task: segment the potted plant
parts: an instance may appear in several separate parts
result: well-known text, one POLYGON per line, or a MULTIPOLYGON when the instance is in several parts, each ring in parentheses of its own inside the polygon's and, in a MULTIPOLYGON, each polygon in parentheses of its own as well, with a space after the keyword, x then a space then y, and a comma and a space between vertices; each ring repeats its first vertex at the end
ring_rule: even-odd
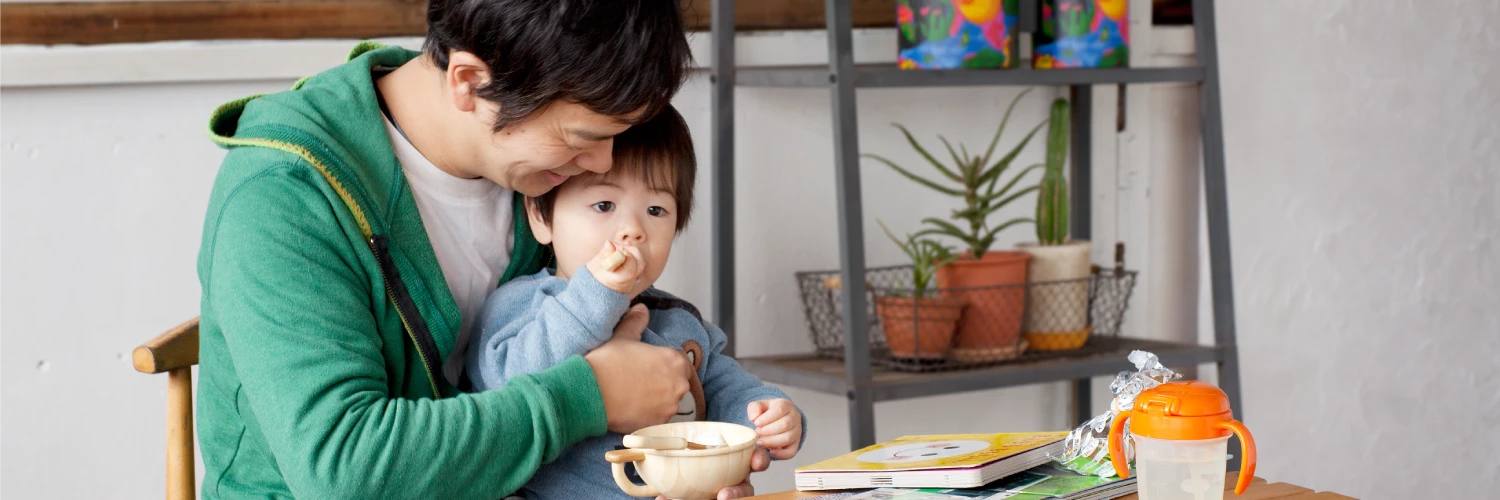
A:
POLYGON ((968 303, 958 331, 953 354, 959 361, 993 361, 1018 356, 1023 348, 1020 336, 1024 304, 1028 253, 1019 251, 990 251, 999 232, 1016 225, 1033 221, 1028 217, 1017 217, 996 225, 989 223, 990 216, 1017 199, 1036 190, 1037 186, 1017 187, 1019 181, 1030 171, 1041 168, 1040 164, 1026 167, 1001 183, 1018 154, 1044 124, 1039 124, 1008 152, 991 163, 996 147, 1014 108, 1028 90, 1011 102, 991 142, 982 155, 971 155, 961 143, 957 151, 945 138, 939 136, 953 162, 951 168, 936 160, 903 126, 896 124, 912 147, 935 168, 946 182, 930 180, 877 155, 863 155, 885 164, 903 176, 927 188, 962 199, 964 206, 950 215, 953 222, 934 217, 923 219, 929 227, 915 236, 941 235, 957 239, 965 248, 965 253, 953 262, 937 270, 937 285, 946 295, 968 297, 968 303))
POLYGON ((876 300, 877 313, 883 327, 887 344, 893 357, 913 359, 941 359, 947 356, 966 300, 960 297, 936 297, 930 287, 935 270, 952 262, 955 258, 948 249, 934 241, 920 238, 916 235, 908 235, 905 241, 899 239, 881 222, 882 231, 904 251, 912 262, 912 288, 909 295, 900 292, 878 296, 876 300))
POLYGON ((1031 349, 1044 350, 1067 350, 1082 347, 1090 335, 1089 311, 1090 243, 1085 240, 1068 240, 1069 218, 1068 182, 1062 171, 1067 152, 1068 102, 1062 98, 1052 103, 1045 168, 1038 195, 1035 222, 1038 242, 1018 245, 1020 249, 1031 255, 1028 272, 1030 283, 1026 307, 1025 338, 1031 349))

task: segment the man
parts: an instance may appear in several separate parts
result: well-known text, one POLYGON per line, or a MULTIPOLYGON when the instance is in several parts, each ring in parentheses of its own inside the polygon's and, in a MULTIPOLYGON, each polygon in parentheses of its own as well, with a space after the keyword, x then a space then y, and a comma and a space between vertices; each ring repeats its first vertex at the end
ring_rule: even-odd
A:
MULTIPOLYGON (((670 419, 687 387, 687 360, 676 351, 620 340, 494 391, 467 394, 459 382, 468 325, 487 292, 513 277, 533 273, 546 264, 547 254, 533 238, 518 208, 522 195, 540 195, 578 172, 609 170, 612 137, 663 108, 684 80, 690 57, 677 0, 432 0, 428 8, 429 33, 422 53, 364 44, 354 50, 350 62, 300 82, 289 92, 232 102, 216 110, 210 126, 216 142, 228 149, 210 200, 199 259, 202 305, 198 430, 205 469, 203 498, 498 498, 518 489, 541 464, 574 442, 610 430, 626 433, 670 419)), ((643 311, 633 311, 617 328, 626 338, 644 328, 643 311)), ((721 498, 750 494, 748 484, 722 491, 721 498)), ((769 460, 761 453, 753 465, 762 471, 769 460)))

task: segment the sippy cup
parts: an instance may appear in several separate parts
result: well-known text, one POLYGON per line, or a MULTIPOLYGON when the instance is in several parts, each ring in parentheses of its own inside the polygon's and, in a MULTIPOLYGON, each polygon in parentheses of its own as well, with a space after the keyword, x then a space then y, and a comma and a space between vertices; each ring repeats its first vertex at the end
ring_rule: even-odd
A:
POLYGON ((1130 477, 1124 449, 1123 428, 1129 419, 1134 443, 1140 500, 1223 500, 1228 440, 1231 433, 1239 437, 1243 455, 1235 494, 1242 494, 1253 478, 1257 458, 1253 438, 1243 424, 1233 419, 1227 396, 1217 387, 1202 381, 1166 383, 1140 393, 1136 398, 1132 409, 1118 414, 1112 424, 1108 442, 1112 462, 1120 477, 1130 477))

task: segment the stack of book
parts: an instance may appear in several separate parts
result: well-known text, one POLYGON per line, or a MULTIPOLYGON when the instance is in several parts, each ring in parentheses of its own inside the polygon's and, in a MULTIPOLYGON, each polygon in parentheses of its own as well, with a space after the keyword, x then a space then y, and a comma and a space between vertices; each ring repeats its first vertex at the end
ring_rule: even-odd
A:
POLYGON ((824 495, 807 500, 954 500, 960 499, 1069 500, 1106 500, 1136 492, 1135 478, 1105 478, 1077 474, 1050 464, 1050 459, 1060 453, 1065 432, 908 436, 881 443, 832 459, 799 468, 794 472, 798 490, 862 490, 824 495))

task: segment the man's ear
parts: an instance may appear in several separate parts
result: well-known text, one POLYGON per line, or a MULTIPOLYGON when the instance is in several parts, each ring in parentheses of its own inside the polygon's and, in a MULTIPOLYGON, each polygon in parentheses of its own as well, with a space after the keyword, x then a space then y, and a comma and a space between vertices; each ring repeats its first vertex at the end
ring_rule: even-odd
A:
POLYGON ((445 82, 455 108, 462 112, 474 112, 478 105, 480 98, 477 94, 477 89, 487 85, 490 80, 490 71, 488 65, 477 56, 472 53, 464 51, 452 51, 449 56, 449 63, 445 75, 445 82))
POLYGON ((523 204, 526 210, 530 228, 536 240, 542 245, 547 245, 552 243, 553 237, 551 228, 545 222, 541 217, 534 205, 534 200, 529 199, 523 204))

